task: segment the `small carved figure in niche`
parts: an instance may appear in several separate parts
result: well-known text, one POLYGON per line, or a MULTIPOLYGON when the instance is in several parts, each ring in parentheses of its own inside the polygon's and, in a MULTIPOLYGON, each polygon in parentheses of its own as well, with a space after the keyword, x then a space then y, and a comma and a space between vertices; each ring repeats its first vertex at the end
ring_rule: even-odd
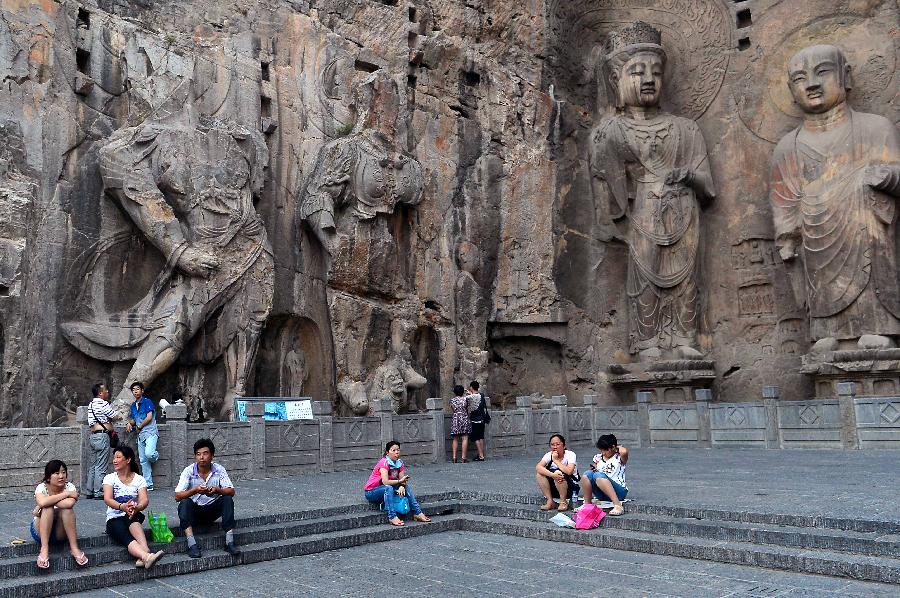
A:
POLYGON ((659 31, 644 23, 638 22, 623 30, 609 34, 604 47, 606 79, 616 100, 615 113, 604 117, 592 132, 590 147, 590 165, 595 192, 605 195, 614 220, 628 218, 629 228, 626 238, 629 249, 627 292, 629 307, 629 344, 631 353, 639 353, 642 360, 663 357, 694 359, 703 357, 697 349, 697 333, 701 315, 697 279, 700 232, 699 215, 701 206, 716 198, 705 144, 699 128, 694 121, 663 112, 659 108, 666 58, 659 31))
POLYGON ((900 296, 895 245, 896 229, 896 200, 900 195, 900 135, 892 122, 878 115, 856 112, 847 104, 847 93, 851 88, 851 68, 841 50, 835 46, 819 45, 800 50, 788 63, 788 83, 796 103, 804 113, 804 123, 779 141, 772 158, 770 192, 778 251, 791 275, 798 302, 806 305, 814 353, 855 344, 866 334, 866 345, 887 346, 900 334, 900 296))
POLYGON ((118 399, 131 397, 127 385, 137 379, 149 384, 176 362, 192 339, 191 358, 207 364, 224 355, 227 379, 224 416, 231 410, 231 398, 242 395, 257 351, 260 333, 271 309, 274 289, 273 254, 263 225, 254 206, 254 194, 261 189, 269 154, 260 133, 232 123, 197 115, 189 103, 181 112, 164 119, 116 131, 100 151, 101 173, 106 193, 116 200, 141 233, 160 251, 167 262, 145 297, 123 313, 96 314, 89 320, 62 324, 63 333, 74 346, 92 357, 108 361, 135 360, 118 399))
POLYGON ((423 180, 421 165, 410 153, 397 148, 397 125, 400 107, 396 83, 379 70, 354 87, 356 119, 352 134, 327 143, 320 152, 315 168, 302 194, 299 211, 301 220, 305 222, 325 250, 329 275, 340 237, 355 238, 355 226, 360 222, 373 220, 378 214, 392 214, 399 204, 416 205, 422 200, 423 180))
POLYGON ((279 392, 279 396, 290 397, 297 397, 302 396, 303 387, 309 377, 309 372, 306 357, 301 349, 291 348, 285 355, 280 369, 279 392))

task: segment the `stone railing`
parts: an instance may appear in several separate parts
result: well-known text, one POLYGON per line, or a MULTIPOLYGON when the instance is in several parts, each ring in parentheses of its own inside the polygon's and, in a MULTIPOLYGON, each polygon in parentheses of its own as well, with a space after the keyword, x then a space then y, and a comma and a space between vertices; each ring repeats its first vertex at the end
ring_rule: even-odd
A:
MULTIPOLYGON (((565 434, 569 444, 591 443, 601 434, 612 433, 627 447, 689 446, 710 447, 900 449, 900 397, 856 397, 853 383, 840 383, 836 399, 797 401, 780 401, 778 387, 765 387, 762 401, 737 403, 712 402, 709 390, 696 390, 694 402, 666 404, 651 403, 652 393, 637 393, 636 405, 601 406, 596 396, 584 396, 584 406, 569 407, 566 396, 552 397, 550 408, 532 408, 530 397, 518 397, 515 410, 491 411, 492 421, 486 431, 487 455, 521 455, 543 450, 553 432, 565 434)), ((166 423, 160 424, 159 460, 154 467, 154 484, 164 487, 174 486, 183 467, 193 461, 192 447, 197 438, 210 437, 217 447, 216 457, 236 479, 286 476, 298 473, 367 470, 380 456, 387 440, 397 439, 403 446, 404 460, 412 464, 433 463, 448 458, 450 418, 445 416, 443 398, 428 399, 426 413, 393 415, 389 401, 375 401, 372 417, 333 417, 330 403, 313 401, 314 420, 264 421, 262 402, 247 405, 248 422, 187 423, 184 405, 168 406, 166 423)), ((40 478, 45 461, 59 457, 68 463, 72 479, 83 479, 81 465, 90 462, 89 431, 84 424, 79 427, 0 430, 0 494, 17 495, 31 490, 40 478)), ((124 443, 134 446, 136 438, 120 429, 124 443)), ((84 422, 83 407, 78 420, 84 422)))

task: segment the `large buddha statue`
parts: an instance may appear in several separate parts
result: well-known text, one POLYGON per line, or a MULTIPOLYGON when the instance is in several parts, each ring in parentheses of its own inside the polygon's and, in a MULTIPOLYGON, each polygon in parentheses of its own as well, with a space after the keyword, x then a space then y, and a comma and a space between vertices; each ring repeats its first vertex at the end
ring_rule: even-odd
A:
POLYGON ((896 256, 896 198, 900 196, 900 136, 894 124, 881 116, 853 111, 847 104, 847 92, 851 87, 851 68, 841 50, 833 46, 819 45, 803 49, 788 61, 788 83, 795 101, 804 114, 804 123, 779 141, 772 159, 770 188, 777 247, 792 276, 798 300, 806 305, 814 352, 840 348, 890 347, 900 333, 900 295, 896 256))
POLYGON ((697 280, 701 206, 715 198, 715 192, 704 141, 699 128, 694 121, 669 114, 659 109, 666 59, 659 31, 644 23, 638 22, 624 30, 612 33, 606 38, 604 62, 607 83, 615 100, 615 111, 601 119, 591 135, 590 165, 595 193, 605 194, 614 220, 625 218, 628 223, 627 243, 629 251, 627 286, 629 314, 629 348, 632 353, 639 353, 642 360, 660 358, 695 359, 703 357, 697 349, 697 334, 701 313, 697 280))

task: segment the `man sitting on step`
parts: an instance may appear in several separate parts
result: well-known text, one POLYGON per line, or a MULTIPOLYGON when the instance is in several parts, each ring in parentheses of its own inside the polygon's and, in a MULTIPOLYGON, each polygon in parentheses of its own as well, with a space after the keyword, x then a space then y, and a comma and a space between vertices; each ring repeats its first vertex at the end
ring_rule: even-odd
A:
POLYGON ((195 442, 194 449, 196 463, 188 466, 182 471, 175 493, 175 500, 179 503, 178 510, 181 525, 187 540, 189 557, 200 558, 202 554, 194 536, 193 524, 209 525, 221 517, 221 526, 225 534, 225 550, 234 557, 242 554, 235 544, 233 536, 234 520, 234 506, 233 499, 235 489, 224 467, 217 463, 212 463, 216 448, 210 439, 202 438, 195 442))

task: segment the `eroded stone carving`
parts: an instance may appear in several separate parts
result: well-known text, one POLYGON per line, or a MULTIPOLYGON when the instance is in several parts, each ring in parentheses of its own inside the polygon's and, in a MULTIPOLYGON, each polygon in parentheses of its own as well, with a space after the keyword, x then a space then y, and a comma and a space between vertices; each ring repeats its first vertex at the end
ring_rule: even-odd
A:
POLYGON ((269 154, 260 133, 219 119, 200 116, 190 106, 164 119, 116 131, 100 151, 104 191, 118 203, 139 231, 162 253, 166 264, 145 296, 127 311, 106 314, 100 307, 89 317, 61 325, 66 338, 76 347, 92 357, 107 361, 135 360, 116 403, 127 405, 131 398, 126 385, 138 379, 148 385, 190 349, 189 359, 208 364, 224 355, 227 379, 224 416, 231 409, 231 397, 243 395, 256 353, 260 333, 272 306, 274 280, 272 251, 263 224, 254 208, 254 194, 260 190, 269 154))
MULTIPOLYGON (((779 141, 772 159, 770 188, 777 247, 791 275, 798 303, 806 306, 814 352, 850 348, 865 335, 877 335, 888 339, 900 335, 900 304, 896 252, 896 200, 900 195, 900 135, 892 122, 882 116, 854 111, 847 103, 847 92, 851 86, 851 67, 840 48, 820 44, 801 50, 788 61, 788 84, 796 102, 804 114, 804 123, 779 141)), ((865 338, 867 347, 872 344, 871 337, 865 338)))
POLYGON ((396 85, 383 71, 377 71, 354 87, 356 118, 351 134, 326 144, 320 152, 315 168, 302 195, 299 214, 325 250, 330 276, 337 256, 340 270, 358 268, 346 251, 360 235, 357 225, 374 220, 378 214, 393 214, 399 204, 417 205, 422 199, 423 181, 421 165, 410 153, 397 148, 395 142, 400 106, 396 85), (346 250, 338 257, 341 245, 346 250))
POLYGON ((705 144, 699 128, 694 121, 663 112, 659 108, 666 58, 659 31, 639 21, 622 31, 611 33, 605 43, 606 80, 616 101, 616 113, 602 118, 592 133, 590 148, 590 166, 596 193, 605 194, 614 219, 627 218, 629 226, 626 239, 629 249, 627 288, 629 311, 629 345, 631 353, 640 353, 643 358, 699 358, 697 332, 701 314, 697 281, 697 258, 700 235, 700 208, 716 197, 705 144))
POLYGON ((406 315, 413 305, 409 299, 409 264, 404 245, 408 227, 400 206, 414 207, 422 200, 424 181, 421 164, 404 149, 405 111, 397 85, 384 71, 378 70, 353 86, 355 120, 352 132, 325 145, 320 152, 315 167, 300 196, 299 217, 323 250, 329 299, 329 310, 333 328, 354 335, 360 334, 360 343, 380 345, 371 335, 383 335, 390 329, 390 342, 366 355, 347 338, 334 347, 337 366, 338 413, 367 414, 373 400, 389 398, 395 411, 403 411, 416 407, 410 404, 409 391, 424 387, 426 379, 413 368, 407 332, 415 328, 406 315))

